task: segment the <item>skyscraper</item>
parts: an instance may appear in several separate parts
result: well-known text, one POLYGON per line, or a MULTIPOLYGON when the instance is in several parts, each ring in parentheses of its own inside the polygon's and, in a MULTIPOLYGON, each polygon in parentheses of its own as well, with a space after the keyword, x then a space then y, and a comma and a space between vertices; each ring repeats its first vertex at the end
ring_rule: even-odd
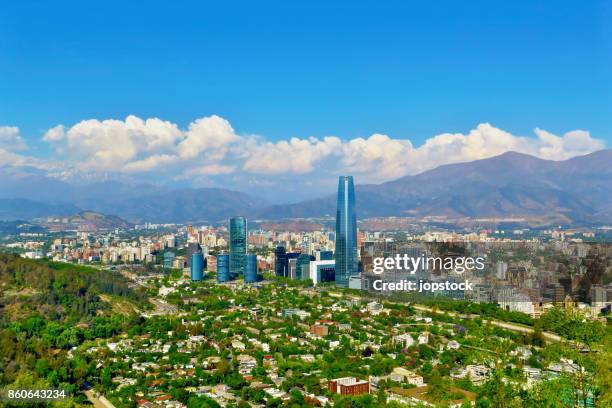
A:
POLYGON ((301 280, 306 278, 309 274, 310 262, 315 260, 314 256, 307 254, 303 253, 298 256, 296 263, 296 274, 295 279, 301 280))
POLYGON ((230 273, 234 278, 240 275, 244 275, 247 249, 247 221, 245 217, 237 216, 230 218, 230 240, 229 244, 230 260, 230 273))
POLYGON ((275 275, 283 277, 290 277, 290 260, 294 259, 295 260, 299 257, 300 253, 294 252, 286 252, 285 248, 281 244, 275 248, 275 275))
POLYGON ((199 281, 203 279, 204 264, 204 260, 202 252, 198 251, 193 253, 192 257, 191 266, 191 279, 195 281, 199 281))
POLYGON ((188 267, 191 267, 192 263, 192 258, 194 253, 199 251, 201 250, 200 245, 196 242, 188 242, 186 245, 186 251, 187 263, 188 267))
POLYGON ((285 267, 287 257, 286 256, 286 251, 284 247, 280 245, 276 247, 275 252, 275 275, 278 276, 286 276, 285 267))
POLYGON ((244 279, 245 283, 252 283, 257 281, 257 258, 256 254, 246 254, 246 261, 244 279))
POLYGON ((217 255, 217 280, 219 283, 226 282, 230 281, 230 274, 229 263, 230 259, 229 255, 225 254, 217 255))
POLYGON ((344 287, 348 287, 349 277, 358 275, 357 242, 357 234, 355 208, 355 197, 353 180, 353 176, 339 176, 336 222, 335 262, 335 281, 337 286, 344 287))

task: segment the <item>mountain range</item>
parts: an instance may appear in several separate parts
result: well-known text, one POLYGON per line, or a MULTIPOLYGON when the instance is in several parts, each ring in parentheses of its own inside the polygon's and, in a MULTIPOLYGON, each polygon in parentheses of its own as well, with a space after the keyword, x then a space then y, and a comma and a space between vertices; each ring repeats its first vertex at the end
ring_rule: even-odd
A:
MULTIPOLYGON (((568 223, 601 223, 612 222, 612 150, 608 149, 562 161, 552 161, 514 152, 508 152, 495 157, 471 162, 446 165, 412 176, 407 176, 380 184, 356 184, 356 206, 359 218, 386 216, 469 218, 483 218, 536 217, 568 223)), ((85 210, 116 215, 133 222, 216 222, 238 213, 252 218, 271 219, 317 217, 336 214, 336 194, 292 204, 274 204, 244 193, 221 188, 179 188, 113 181, 79 184, 73 184, 42 175, 21 174, 0 177, 0 219, 28 219, 51 215, 65 215, 85 210)))

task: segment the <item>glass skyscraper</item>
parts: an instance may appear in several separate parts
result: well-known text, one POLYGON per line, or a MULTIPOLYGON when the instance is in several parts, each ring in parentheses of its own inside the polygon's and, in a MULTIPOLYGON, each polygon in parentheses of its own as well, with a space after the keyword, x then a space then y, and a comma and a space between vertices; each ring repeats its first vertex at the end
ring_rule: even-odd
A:
POLYGON ((219 283, 226 282, 230 281, 229 259, 229 255, 225 254, 217 255, 217 280, 219 283))
POLYGON ((285 247, 278 245, 275 250, 275 276, 286 276, 286 263, 287 259, 285 247))
POLYGON ((257 258, 256 254, 246 254, 246 261, 244 279, 245 283, 253 283, 257 281, 257 258))
POLYGON ((230 228, 230 240, 229 244, 230 260, 230 273, 233 277, 242 276, 244 275, 246 261, 247 245, 247 221, 245 217, 239 216, 230 218, 229 230, 230 228))
POLYGON ((348 287, 349 277, 358 275, 357 242, 357 233, 355 209, 355 198, 353 176, 339 176, 336 220, 335 261, 335 281, 337 286, 344 287, 348 287))
POLYGON ((193 253, 192 257, 191 268, 191 279, 195 281, 199 281, 203 279, 204 271, 204 260, 202 252, 198 251, 193 253))

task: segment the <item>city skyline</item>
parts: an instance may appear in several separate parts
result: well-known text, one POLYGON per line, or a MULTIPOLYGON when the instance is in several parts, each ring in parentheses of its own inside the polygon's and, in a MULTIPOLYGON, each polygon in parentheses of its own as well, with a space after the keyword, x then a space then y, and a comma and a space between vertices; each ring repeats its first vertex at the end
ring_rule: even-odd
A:
POLYGON ((612 120, 612 1, 415 2, 398 1, 220 2, 107 2, 8 2, 0 8, 0 397, 0 405, 126 408, 242 408, 579 407, 612 406, 612 120))

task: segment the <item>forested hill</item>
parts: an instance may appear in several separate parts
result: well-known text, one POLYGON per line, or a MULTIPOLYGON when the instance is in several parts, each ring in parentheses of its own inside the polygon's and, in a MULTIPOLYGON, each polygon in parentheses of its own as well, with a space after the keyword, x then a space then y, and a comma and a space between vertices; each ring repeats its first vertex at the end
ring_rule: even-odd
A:
MULTIPOLYGON (((0 253, 0 389, 6 386, 21 388, 38 388, 59 387, 69 390, 72 396, 82 386, 87 374, 95 371, 95 365, 69 357, 71 348, 96 338, 107 338, 118 334, 139 323, 143 318, 135 314, 117 314, 113 307, 116 302, 128 302, 139 308, 145 307, 148 303, 145 293, 129 288, 127 278, 115 272, 74 265, 24 259, 14 255, 0 253)), ((81 393, 76 400, 85 398, 81 393)))
POLYGON ((85 267, 75 265, 31 260, 8 254, 0 254, 0 287, 2 291, 0 301, 0 316, 4 322, 20 320, 35 311, 47 319, 75 323, 86 321, 94 316, 100 311, 111 307, 100 299, 102 294, 119 296, 135 304, 140 305, 146 302, 145 294, 129 288, 127 279, 116 272, 85 267))

